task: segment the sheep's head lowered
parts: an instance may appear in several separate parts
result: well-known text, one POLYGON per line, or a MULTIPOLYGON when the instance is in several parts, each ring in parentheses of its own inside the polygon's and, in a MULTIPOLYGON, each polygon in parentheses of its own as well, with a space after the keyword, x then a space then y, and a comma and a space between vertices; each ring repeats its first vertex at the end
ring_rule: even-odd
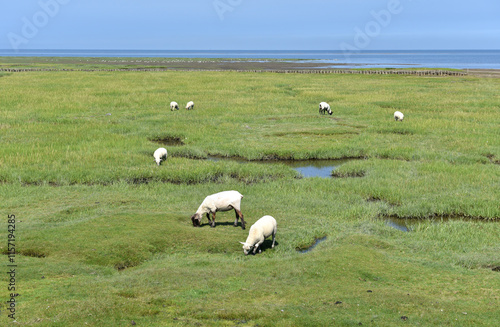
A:
POLYGON ((158 148, 154 153, 153 155, 156 163, 157 163, 158 167, 160 165, 162 160, 166 160, 167 156, 167 150, 164 148, 158 148))
POLYGON ((329 115, 332 115, 332 111, 329 105, 330 104, 324 103, 326 102, 321 102, 319 105, 319 112, 323 114, 326 112, 324 111, 328 112, 329 115))
POLYGON ((254 246, 245 242, 241 242, 239 243, 243 245, 243 250, 245 255, 248 255, 251 250, 252 250, 253 247, 254 246))
POLYGON ((202 216, 199 214, 194 214, 191 218, 193 225, 193 227, 201 227, 201 222, 202 216))

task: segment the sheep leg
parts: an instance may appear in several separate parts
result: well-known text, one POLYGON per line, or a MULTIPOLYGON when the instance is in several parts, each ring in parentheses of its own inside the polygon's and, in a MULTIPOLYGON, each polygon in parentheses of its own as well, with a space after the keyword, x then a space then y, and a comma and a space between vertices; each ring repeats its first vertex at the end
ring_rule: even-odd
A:
POLYGON ((276 233, 273 233, 272 236, 272 248, 274 248, 275 244, 275 237, 276 233))
POLYGON ((212 222, 210 218, 210 214, 208 213, 206 213, 206 216, 208 220, 210 225, 212 225, 212 222))
POLYGON ((238 223, 238 219, 240 218, 241 220, 241 224, 243 231, 245 228, 245 222, 243 216, 243 215, 240 210, 239 210, 235 208, 234 207, 235 213, 236 218, 234 223, 234 227, 237 227, 238 223))
POLYGON ((212 212, 212 218, 211 227, 214 228, 215 228, 215 216, 216 216, 215 212, 212 212))
POLYGON ((260 244, 261 246, 262 242, 258 242, 254 247, 253 254, 255 254, 257 250, 258 249, 259 249, 259 253, 261 253, 260 244))
POLYGON ((235 211, 235 216, 234 227, 237 227, 238 223, 239 216, 237 210, 238 209, 233 208, 235 211))
POLYGON ((240 211, 240 214, 241 226, 244 231, 246 227, 245 228, 246 224, 244 220, 243 215, 240 211))

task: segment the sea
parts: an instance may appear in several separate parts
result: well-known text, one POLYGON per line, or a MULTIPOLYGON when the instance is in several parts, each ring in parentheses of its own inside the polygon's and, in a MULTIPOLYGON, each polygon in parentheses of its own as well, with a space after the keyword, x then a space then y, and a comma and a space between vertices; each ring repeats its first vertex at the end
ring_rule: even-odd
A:
POLYGON ((228 59, 235 58, 239 59, 248 58, 255 60, 277 59, 302 60, 307 62, 313 60, 329 68, 443 68, 466 69, 500 69, 500 50, 366 50, 355 52, 319 50, 24 50, 0 49, 0 56, 65 57, 132 57, 155 58, 224 58, 228 59))

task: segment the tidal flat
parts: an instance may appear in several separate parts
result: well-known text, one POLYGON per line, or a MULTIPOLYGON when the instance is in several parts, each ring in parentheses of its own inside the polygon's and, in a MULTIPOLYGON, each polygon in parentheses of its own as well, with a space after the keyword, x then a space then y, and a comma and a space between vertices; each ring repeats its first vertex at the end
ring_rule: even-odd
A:
MULTIPOLYGON (((16 321, 21 325, 54 326, 82 325, 97 326, 128 325, 149 326, 359 326, 494 326, 498 321, 500 278, 500 133, 500 79, 463 76, 364 75, 215 71, 59 71, 0 72, 0 139, 0 179, 2 254, 4 266, 9 265, 8 216, 15 215, 16 321), (237 190, 244 195, 241 208, 248 229, 233 228, 234 212, 217 212, 216 228, 210 228, 205 218, 201 228, 193 228, 190 218, 207 195, 225 190, 237 190), (266 214, 277 219, 278 229, 275 249, 267 239, 260 254, 245 256, 239 243, 247 238, 249 226, 266 214), (349 159, 331 171, 332 178, 307 178, 279 161, 336 160, 349 159), (422 221, 405 233, 386 224, 388 218, 422 221), (157 167, 152 154, 160 145, 168 150, 167 160, 157 167), (317 105, 322 101, 330 103, 333 115, 319 115, 317 105), (441 217, 468 218, 429 224, 424 221, 441 217), (395 110, 405 113, 402 123, 393 120, 395 110), (181 110, 170 111, 169 102, 178 101, 181 110), (182 109, 188 100, 196 102, 193 110, 182 109), (245 164, 232 160, 205 160, 211 158, 240 158, 245 164)), ((2 278, 0 325, 10 324, 8 276, 2 278)))

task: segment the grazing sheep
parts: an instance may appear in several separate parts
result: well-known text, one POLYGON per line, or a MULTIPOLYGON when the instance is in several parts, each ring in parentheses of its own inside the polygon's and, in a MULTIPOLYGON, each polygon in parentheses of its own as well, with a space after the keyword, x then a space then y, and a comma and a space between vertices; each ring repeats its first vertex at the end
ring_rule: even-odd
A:
POLYGON ((173 101, 170 104, 171 111, 178 110, 179 110, 179 107, 177 102, 173 101))
POLYGON ((186 106, 186 109, 189 110, 193 109, 194 107, 194 103, 193 101, 189 101, 186 106))
MULTIPOLYGON (((245 242, 240 242, 243 246, 244 255, 248 255, 253 246, 253 254, 255 254, 260 245, 263 243, 266 238, 272 235, 272 248, 274 248, 275 242, 275 238, 277 231, 277 225, 276 220, 272 216, 266 215, 261 218, 252 225, 249 231, 249 234, 245 242)), ((259 254, 261 251, 259 248, 259 254)))
POLYGON ((158 148, 154 153, 154 157, 157 164, 159 166, 161 161, 164 160, 166 160, 167 156, 167 150, 164 148, 158 148))
POLYGON ((319 105, 319 113, 321 114, 325 114, 325 112, 328 112, 330 116, 331 114, 332 116, 332 110, 331 112, 330 106, 329 104, 325 102, 321 102, 319 105))
POLYGON ((394 117, 395 121, 403 121, 404 117, 403 113, 399 112, 401 111, 397 111, 394 113, 394 117))
POLYGON ((235 210, 236 218, 234 223, 234 227, 237 227, 238 223, 238 218, 242 219, 241 220, 241 225, 242 229, 245 229, 245 222, 242 214, 240 210, 241 200, 243 196, 239 192, 235 191, 225 191, 218 193, 207 196, 199 207, 195 214, 191 218, 194 227, 201 227, 201 221, 205 213, 207 217, 211 226, 211 227, 215 227, 215 217, 217 211, 228 211, 233 209, 235 210), (210 212, 212 215, 212 221, 210 218, 210 212))

